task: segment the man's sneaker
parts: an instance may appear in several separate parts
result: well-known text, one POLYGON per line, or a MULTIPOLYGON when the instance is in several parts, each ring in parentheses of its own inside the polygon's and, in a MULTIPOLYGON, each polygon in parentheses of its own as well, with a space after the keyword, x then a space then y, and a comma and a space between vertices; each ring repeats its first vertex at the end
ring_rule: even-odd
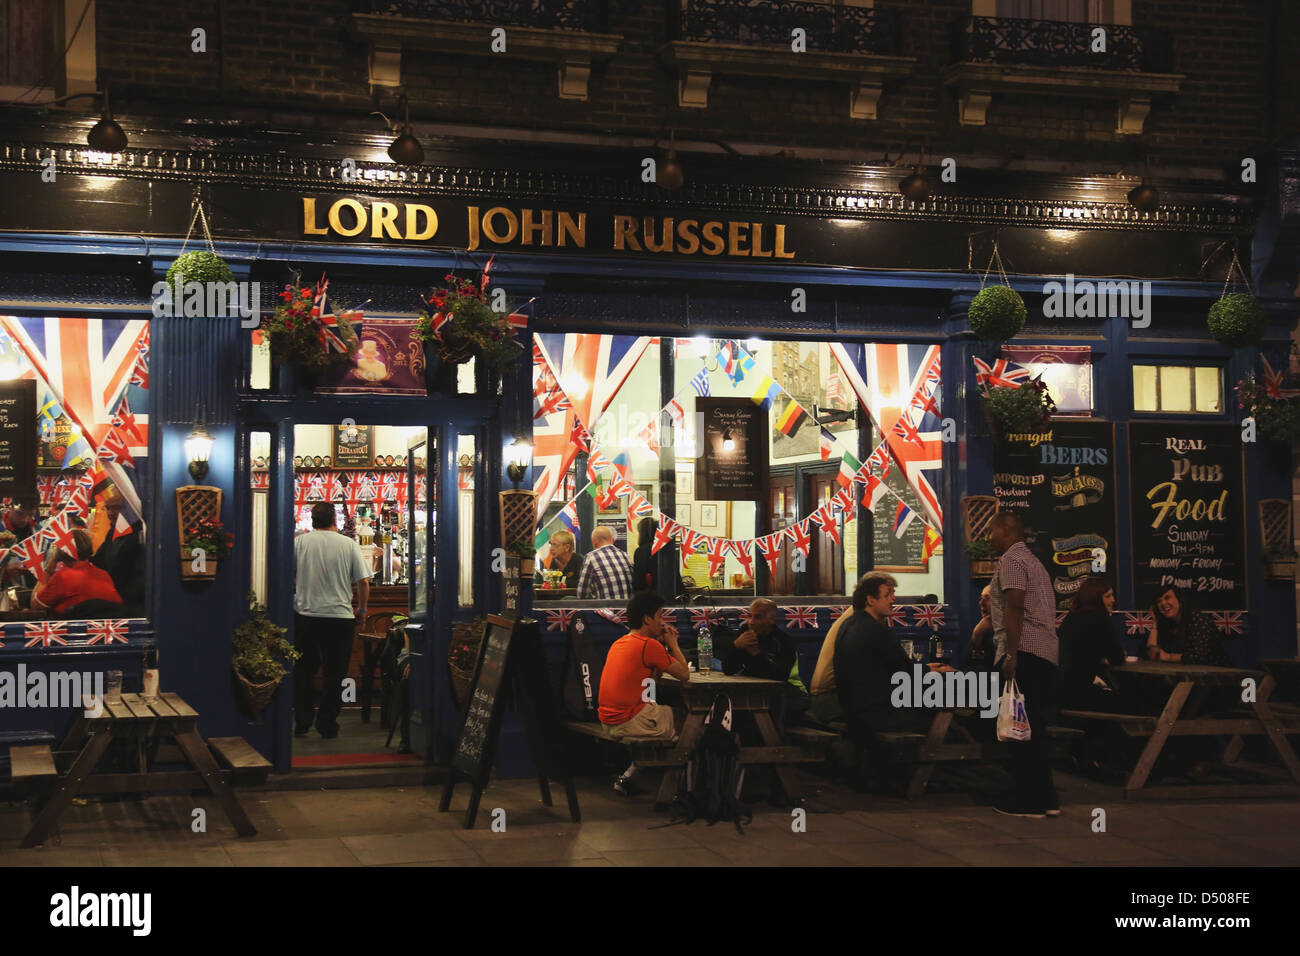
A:
POLYGON ((616 793, 625 796, 630 796, 635 795, 641 792, 639 788, 635 785, 635 778, 624 774, 615 779, 613 788, 616 793))
POLYGON ((1045 815, 1044 811, 1016 808, 1008 805, 998 804, 993 807, 995 812, 1004 815, 1035 819, 1042 819, 1045 815))

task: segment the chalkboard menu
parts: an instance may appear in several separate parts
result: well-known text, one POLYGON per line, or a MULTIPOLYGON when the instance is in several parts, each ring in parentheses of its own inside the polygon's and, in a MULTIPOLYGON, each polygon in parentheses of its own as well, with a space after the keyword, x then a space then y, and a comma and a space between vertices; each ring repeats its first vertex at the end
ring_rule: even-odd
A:
POLYGON ((14 497, 36 498, 37 415, 35 379, 0 382, 0 496, 14 497))
POLYGON ((925 571, 928 565, 923 552, 925 526, 920 517, 922 513, 919 503, 910 492, 899 468, 894 466, 883 480, 887 486, 908 504, 918 514, 901 537, 896 536, 894 529, 899 499, 886 494, 877 505, 873 523, 873 569, 892 572, 925 571))
POLYGON ((479 667, 453 763, 459 769, 475 780, 479 777, 491 755, 487 751, 487 743, 495 734, 504 706, 503 694, 505 669, 512 635, 512 627, 499 624, 491 619, 484 638, 479 667))
POLYGON ((1173 585, 1195 592, 1197 607, 1206 610, 1246 609, 1244 542, 1243 446, 1238 426, 1183 423, 1134 423, 1129 428, 1135 603, 1140 608, 1148 607, 1165 587, 1173 585))
POLYGON ((768 437, 771 425, 769 412, 747 398, 723 398, 701 397, 696 399, 696 414, 702 416, 703 430, 699 438, 701 455, 696 464, 696 500, 718 500, 765 501, 768 470, 768 437))
POLYGON ((1082 583, 1093 573, 1113 572, 1116 559, 1115 543, 1116 515, 1114 471, 1114 431, 1112 423, 1057 420, 1031 433, 1011 435, 994 449, 994 492, 1001 510, 1017 514, 1025 524, 1026 543, 1049 572, 1059 609, 1066 609, 1082 583))
POLYGON ((503 574, 503 610, 507 612, 514 612, 518 610, 519 606, 520 576, 520 558, 516 556, 506 557, 506 562, 503 574))

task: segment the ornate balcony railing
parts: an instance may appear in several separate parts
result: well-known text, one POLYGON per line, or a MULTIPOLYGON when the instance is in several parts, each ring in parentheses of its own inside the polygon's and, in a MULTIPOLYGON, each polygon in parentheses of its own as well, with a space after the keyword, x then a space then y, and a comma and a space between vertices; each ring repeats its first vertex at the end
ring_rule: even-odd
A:
POLYGON ((747 44, 790 48, 792 29, 803 28, 806 32, 808 49, 844 53, 895 55, 900 51, 899 11, 837 5, 804 0, 681 0, 676 39, 747 44))
POLYGON ((495 25, 596 32, 606 32, 608 25, 607 0, 355 0, 354 11, 358 13, 399 16, 419 19, 482 22, 489 22, 495 25))
POLYGON ((1157 73, 1173 72, 1172 35, 1159 31, 1137 30, 1129 26, 997 17, 970 17, 954 24, 953 55, 956 62, 989 62, 1014 65, 1085 67, 1157 73), (1105 30, 1105 52, 1093 52, 1093 32, 1098 26, 1105 30))

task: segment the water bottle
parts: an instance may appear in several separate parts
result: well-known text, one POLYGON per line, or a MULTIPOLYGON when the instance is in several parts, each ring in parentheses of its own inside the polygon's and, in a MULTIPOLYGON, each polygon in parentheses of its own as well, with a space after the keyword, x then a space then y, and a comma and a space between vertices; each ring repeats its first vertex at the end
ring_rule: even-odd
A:
POLYGON ((937 633, 932 633, 929 642, 929 661, 936 663, 943 663, 944 655, 944 649, 941 639, 937 633))
POLYGON ((713 659, 713 644, 710 629, 702 624, 697 631, 697 640, 698 654, 697 671, 702 674, 710 673, 713 659))

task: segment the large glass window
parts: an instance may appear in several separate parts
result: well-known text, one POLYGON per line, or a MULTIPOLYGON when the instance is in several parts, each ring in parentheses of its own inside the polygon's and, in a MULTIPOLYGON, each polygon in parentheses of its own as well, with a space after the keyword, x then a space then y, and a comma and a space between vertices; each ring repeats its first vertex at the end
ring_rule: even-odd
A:
POLYGON ((546 334, 536 336, 534 458, 539 496, 538 599, 588 597, 575 591, 596 527, 608 527, 631 561, 637 586, 646 581, 670 599, 683 592, 743 599, 756 594, 845 595, 868 566, 861 555, 868 550, 900 580, 899 594, 923 596, 942 593, 941 519, 934 487, 941 464, 938 347, 881 345, 833 347, 832 343, 546 334), (669 548, 678 581, 663 582, 656 544, 669 548), (860 547, 861 535, 870 534, 870 547, 860 547), (861 508, 865 496, 875 509, 861 508))
POLYGON ((1159 365, 1133 365, 1134 412, 1163 412, 1187 414, 1220 414, 1223 409, 1223 370, 1215 366, 1159 365))
POLYGON ((0 316, 0 582, 0 610, 27 609, 58 618, 121 618, 143 614, 146 606, 145 516, 149 493, 147 389, 149 380, 147 320, 0 316))

